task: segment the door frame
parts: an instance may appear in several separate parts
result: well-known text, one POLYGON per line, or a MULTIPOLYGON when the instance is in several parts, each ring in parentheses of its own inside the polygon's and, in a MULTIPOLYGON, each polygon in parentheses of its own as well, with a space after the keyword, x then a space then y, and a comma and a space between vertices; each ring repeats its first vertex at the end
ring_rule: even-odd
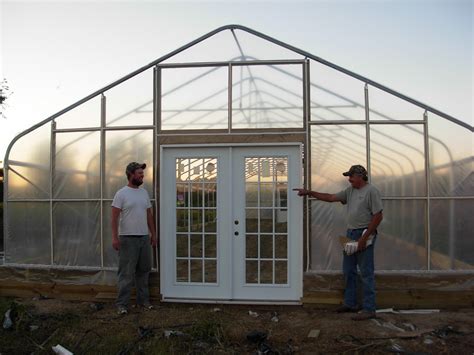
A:
MULTIPOLYGON (((161 299, 163 302, 206 303, 268 304, 301 304, 301 299, 303 295, 303 266, 304 229, 301 229, 300 241, 298 247, 300 257, 297 261, 298 265, 297 269, 298 273, 295 281, 300 300, 279 301, 281 300, 263 300, 215 299, 201 298, 179 298, 165 297, 161 291, 161 299)), ((163 156, 165 149, 194 148, 208 148, 257 147, 261 146, 266 147, 298 147, 303 153, 303 143, 296 141, 294 142, 279 142, 257 143, 210 143, 188 144, 166 144, 160 145, 160 171, 158 172, 159 180, 159 191, 162 192, 165 184, 162 173, 164 162, 163 156)), ((165 279, 161 273, 161 270, 165 270, 164 263, 165 265, 166 251, 161 245, 167 245, 163 242, 164 238, 164 224, 160 223, 160 249, 159 253, 160 257, 159 263, 160 281, 160 289, 165 290, 165 279)), ((302 186, 305 173, 303 170, 304 166, 303 162, 299 159, 297 166, 301 172, 299 185, 302 186)), ((163 194, 159 193, 159 201, 160 207, 163 206, 163 194)), ((301 225, 303 225, 304 214, 301 210, 301 225)), ((161 208, 160 208, 160 221, 163 213, 161 208)), ((232 168, 232 164, 229 166, 232 168)))

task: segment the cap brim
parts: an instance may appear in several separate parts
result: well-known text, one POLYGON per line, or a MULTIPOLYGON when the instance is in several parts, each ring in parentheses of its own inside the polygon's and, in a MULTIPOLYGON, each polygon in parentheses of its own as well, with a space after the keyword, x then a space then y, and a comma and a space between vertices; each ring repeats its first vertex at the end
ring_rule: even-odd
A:
POLYGON ((349 172, 345 172, 341 174, 344 176, 349 176, 353 175, 349 172))
POLYGON ((146 164, 144 162, 140 167, 141 169, 145 169, 146 168, 146 164))

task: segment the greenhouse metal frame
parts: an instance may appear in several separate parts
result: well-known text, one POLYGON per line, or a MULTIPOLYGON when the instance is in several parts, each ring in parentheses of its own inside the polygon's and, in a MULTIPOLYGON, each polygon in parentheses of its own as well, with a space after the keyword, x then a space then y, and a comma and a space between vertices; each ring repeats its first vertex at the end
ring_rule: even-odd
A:
MULTIPOLYGON (((357 137, 358 133, 350 131, 354 127, 360 127, 361 134, 358 139, 365 144, 365 162, 368 168, 370 182, 375 165, 382 166, 385 160, 392 159, 389 154, 377 153, 374 149, 374 134, 407 147, 409 152, 420 155, 424 162, 423 170, 417 171, 413 163, 413 182, 411 187, 404 186, 404 175, 400 176, 402 193, 383 195, 384 203, 391 201, 422 201, 424 250, 417 251, 424 262, 417 268, 395 268, 394 273, 411 272, 454 272, 471 273, 474 269, 474 259, 468 259, 456 265, 455 245, 457 232, 456 228, 455 201, 464 201, 471 206, 474 201, 474 191, 468 180, 467 189, 458 194, 452 191, 457 187, 453 171, 455 166, 464 170, 463 183, 473 176, 472 168, 473 162, 472 152, 460 160, 452 156, 446 142, 431 135, 431 119, 445 120, 471 138, 471 151, 473 127, 464 122, 362 76, 269 36, 240 25, 227 25, 219 28, 167 54, 62 110, 20 134, 10 143, 5 157, 4 228, 4 266, 25 268, 54 268, 84 270, 115 270, 115 266, 107 265, 104 259, 106 204, 113 200, 105 193, 106 175, 107 133, 116 131, 152 132, 152 156, 153 166, 152 197, 158 230, 160 206, 158 202, 160 175, 158 171, 160 138, 165 137, 224 137, 296 135, 303 137, 304 187, 313 190, 323 185, 313 183, 312 175, 319 168, 313 159, 315 153, 323 156, 326 148, 311 135, 320 127, 338 129, 357 137), (57 137, 64 133, 99 134, 99 187, 98 198, 59 198, 54 195, 57 152, 57 137), (99 221, 100 263, 93 265, 58 263, 55 257, 55 204, 73 202, 87 202, 99 204, 99 221), (226 121, 215 129, 213 124, 195 129, 171 129, 163 127, 163 112, 170 112, 179 115, 180 110, 164 110, 162 101, 164 97, 204 77, 219 68, 227 70, 227 89, 218 91, 204 98, 205 102, 221 95, 227 95, 227 103, 211 110, 202 109, 203 115, 221 112, 227 115, 226 121), (29 203, 41 202, 49 204, 50 262, 31 263, 9 260, 9 245, 14 242, 9 218, 12 205, 18 202, 29 203), (49 197, 31 198, 12 197, 10 183, 13 178, 21 179, 34 187, 36 183, 17 168, 26 164, 9 158, 15 142, 50 122, 49 197), (108 91, 148 70, 153 70, 153 100, 135 108, 135 113, 152 105, 153 124, 135 125, 114 125, 107 121, 108 101, 108 91), (236 86, 234 68, 244 68, 249 72, 247 80, 249 88, 253 85, 256 95, 270 95, 282 105, 278 109, 290 116, 280 116, 280 126, 263 121, 247 128, 235 127, 233 116, 235 112, 234 102, 236 95, 233 91, 236 86), (241 55, 226 61, 165 62, 218 34, 229 30, 241 55), (362 103, 320 86, 312 81, 311 63, 316 63, 359 82, 363 91, 362 103), (449 226, 447 234, 446 266, 442 268, 432 268, 432 247, 433 222, 431 212, 432 204, 437 201, 446 201, 448 214, 446 219, 449 226), (295 105, 285 98, 258 89, 259 81, 284 94, 285 88, 277 84, 253 75, 250 69, 260 66, 268 67, 285 76, 299 81, 301 85, 301 105, 295 105), (237 36, 239 32, 248 34, 301 56, 296 59, 260 59, 246 54, 237 36), (378 90, 422 110, 420 117, 396 119, 371 107, 371 90, 378 90), (56 126, 62 116, 86 103, 100 97, 100 126, 95 127, 63 128, 56 126), (203 73, 168 91, 163 91, 163 75, 164 71, 191 68, 207 69, 203 73), (417 146, 391 135, 378 127, 401 127, 409 132, 423 136, 422 143, 417 146), (432 191, 434 169, 446 169, 449 194, 434 195, 432 191), (322 90, 326 93, 345 101, 344 105, 319 105, 312 97, 312 90, 322 90), (448 159, 444 166, 432 166, 430 154, 434 143, 444 148, 448 159), (346 108, 354 108, 363 113, 363 119, 352 119, 337 111, 346 108), (286 119, 293 115, 293 108, 302 111, 301 122, 285 126, 286 119), (316 119, 312 117, 312 111, 322 110, 331 113, 336 119, 316 119), (280 68, 300 67, 300 75, 280 68), (412 194, 405 193, 405 189, 412 189, 412 194), (372 115, 380 117, 373 120, 372 115)), ((321 273, 339 272, 334 266, 338 260, 328 262, 325 267, 315 266, 312 252, 318 239, 312 235, 319 233, 312 221, 323 217, 318 215, 319 205, 315 199, 306 198, 304 202, 305 228, 304 235, 305 271, 321 273)), ((337 176, 349 164, 335 162, 336 171, 330 176, 337 176)), ((181 111, 199 111, 199 102, 189 102, 189 106, 181 111)), ((410 153, 394 151, 394 155, 411 162, 410 153)), ((272 106, 249 107, 249 111, 272 111, 272 106)), ((336 131, 336 137, 330 135, 318 137, 336 141, 341 138, 336 131)), ((295 96, 295 92, 287 91, 288 96, 295 96)), ((464 219, 461 223, 467 226, 469 222, 464 219)), ((466 234, 472 234, 472 230, 465 229, 466 234)), ((397 161, 399 168, 403 172, 403 166, 397 161)), ((243 87, 243 82, 236 81, 243 87)), ((388 165, 387 170, 394 170, 388 165)), ((159 268, 155 263, 154 270, 159 268)))

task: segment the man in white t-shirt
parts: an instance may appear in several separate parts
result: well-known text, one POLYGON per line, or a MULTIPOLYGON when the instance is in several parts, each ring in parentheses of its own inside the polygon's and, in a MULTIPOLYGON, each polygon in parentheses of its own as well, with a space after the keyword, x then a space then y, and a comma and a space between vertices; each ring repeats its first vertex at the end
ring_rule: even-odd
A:
POLYGON ((145 164, 132 162, 126 166, 126 175, 129 183, 116 193, 112 203, 112 247, 119 252, 118 289, 117 305, 119 314, 127 314, 131 291, 135 282, 137 292, 137 304, 149 309, 153 308, 149 300, 148 280, 152 261, 152 250, 151 246, 156 247, 157 242, 151 202, 147 191, 139 186, 143 184, 145 164))

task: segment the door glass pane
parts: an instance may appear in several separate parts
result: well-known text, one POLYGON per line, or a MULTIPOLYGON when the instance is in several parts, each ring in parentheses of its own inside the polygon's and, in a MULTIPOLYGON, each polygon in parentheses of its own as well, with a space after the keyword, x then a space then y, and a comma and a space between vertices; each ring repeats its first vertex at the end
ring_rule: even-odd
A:
POLYGON ((188 211, 189 210, 185 210, 181 209, 176 211, 176 231, 179 232, 188 232, 189 230, 188 211))
POLYGON ((287 284, 287 261, 275 261, 275 284, 287 284))
POLYGON ((216 283, 217 281, 217 266, 216 260, 206 260, 204 261, 205 269, 205 278, 204 282, 209 283, 216 283))
POLYGON ((179 259, 177 260, 176 261, 176 281, 179 282, 188 282, 188 274, 189 276, 188 267, 188 259, 179 259))
POLYGON ((191 262, 191 282, 203 282, 203 272, 202 268, 203 264, 203 261, 201 260, 192 259, 191 262))
POLYGON ((217 282, 217 186, 218 163, 217 158, 179 158, 175 159, 176 177, 176 250, 176 282, 211 283, 217 282))
POLYGON ((191 194, 191 207, 202 207, 203 199, 203 187, 202 183, 194 183, 190 185, 191 189, 190 188, 191 194))
POLYGON ((256 209, 246 209, 246 232, 249 233, 257 233, 258 231, 258 210, 256 209))
POLYGON ((204 194, 204 207, 216 207, 217 201, 217 184, 213 183, 206 183, 203 188, 204 194))
POLYGON ((246 283, 258 283, 258 261, 254 260, 247 260, 246 263, 246 283))
POLYGON ((288 163, 288 158, 284 157, 246 157, 244 165, 245 171, 245 186, 246 194, 245 198, 246 218, 245 256, 246 260, 246 283, 252 283, 268 284, 279 283, 287 284, 288 233, 288 177, 287 173, 288 163), (279 260, 278 267, 278 278, 276 274, 275 260, 279 260))
POLYGON ((260 233, 272 233, 273 231, 273 209, 260 209, 260 233))
POLYGON ((214 234, 209 234, 205 235, 205 257, 208 258, 216 258, 216 251, 217 247, 216 240, 216 235, 214 234))
POLYGON ((191 257, 202 257, 202 251, 203 253, 202 244, 202 235, 200 234, 196 235, 192 235, 191 234, 190 239, 191 257))
POLYGON ((215 233, 217 232, 216 227, 217 229, 217 214, 215 209, 205 209, 204 212, 205 223, 204 228, 206 233, 215 233))
POLYGON ((266 260, 264 261, 260 261, 260 283, 263 284, 269 284, 273 283, 273 261, 270 261, 266 260))
POLYGON ((246 206, 249 207, 258 207, 258 183, 247 183, 246 186, 246 206))
POLYGON ((273 236, 271 235, 261 235, 260 238, 260 258, 272 258, 273 256, 273 236))
POLYGON ((272 207, 273 205, 273 183, 261 183, 260 186, 260 207, 272 207))
POLYGON ((185 235, 177 235, 176 238, 176 256, 179 257, 188 257, 189 253, 188 252, 188 236, 187 234, 185 235))
POLYGON ((188 184, 177 183, 176 186, 176 207, 188 207, 189 203, 188 202, 188 184))
POLYGON ((256 235, 246 235, 246 258, 257 258, 258 256, 258 236, 256 235))
POLYGON ((287 257, 287 235, 276 235, 275 238, 275 258, 279 258, 286 259, 287 257))

